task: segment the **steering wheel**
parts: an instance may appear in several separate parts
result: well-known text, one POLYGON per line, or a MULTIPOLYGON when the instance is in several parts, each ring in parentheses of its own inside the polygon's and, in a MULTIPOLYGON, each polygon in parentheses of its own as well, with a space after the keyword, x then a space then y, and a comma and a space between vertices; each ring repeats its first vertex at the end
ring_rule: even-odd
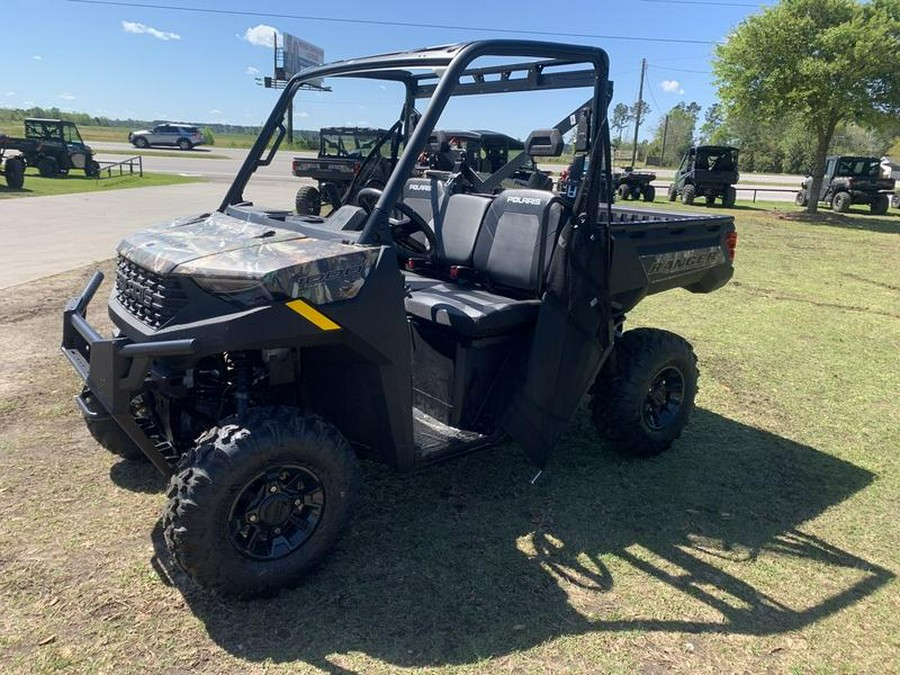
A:
MULTIPOLYGON (((404 217, 400 218, 388 218, 392 239, 402 256, 412 259, 430 259, 436 250, 437 244, 434 232, 425 220, 414 209, 404 202, 398 202, 392 207, 404 217), (413 238, 417 234, 422 234, 427 242, 423 243, 420 238, 413 238)), ((357 195, 357 202, 369 215, 382 194, 382 190, 372 187, 367 187, 360 190, 357 195)))

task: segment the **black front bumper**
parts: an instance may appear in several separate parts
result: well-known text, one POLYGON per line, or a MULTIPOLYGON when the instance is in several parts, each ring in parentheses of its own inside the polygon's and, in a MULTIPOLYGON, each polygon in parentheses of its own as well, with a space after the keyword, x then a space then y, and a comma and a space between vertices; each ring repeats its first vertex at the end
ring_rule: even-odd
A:
POLYGON ((154 358, 194 355, 197 351, 197 340, 189 339, 136 343, 125 337, 103 338, 85 319, 86 309, 104 278, 100 271, 94 274, 81 294, 68 302, 64 311, 61 350, 85 383, 92 396, 81 394, 76 397, 80 409, 86 418, 94 420, 112 418, 141 449, 159 470, 167 475, 172 473, 172 467, 157 445, 145 432, 131 414, 131 401, 143 386, 151 364, 154 358))

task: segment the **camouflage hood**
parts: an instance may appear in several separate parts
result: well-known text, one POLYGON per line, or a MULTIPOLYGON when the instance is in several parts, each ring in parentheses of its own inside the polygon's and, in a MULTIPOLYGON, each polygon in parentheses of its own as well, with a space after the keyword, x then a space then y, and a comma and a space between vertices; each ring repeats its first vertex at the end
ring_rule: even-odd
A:
POLYGON ((253 223, 217 212, 156 225, 125 238, 117 248, 118 254, 143 268, 160 275, 188 276, 198 280, 214 279, 258 281, 266 290, 269 297, 292 298, 304 297, 320 303, 355 296, 380 253, 380 249, 312 238, 297 232, 269 225, 253 223))

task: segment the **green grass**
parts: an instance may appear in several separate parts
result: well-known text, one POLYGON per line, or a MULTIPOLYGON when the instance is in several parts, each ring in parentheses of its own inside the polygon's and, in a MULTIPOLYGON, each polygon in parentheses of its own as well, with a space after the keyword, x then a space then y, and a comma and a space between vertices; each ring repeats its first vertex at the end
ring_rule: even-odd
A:
POLYGON ((101 149, 96 152, 97 155, 138 156, 145 157, 170 157, 190 159, 229 159, 228 155, 213 153, 205 149, 196 149, 191 151, 169 150, 158 150, 154 149, 144 150, 134 148, 134 150, 119 150, 101 149))
MULTIPOLYGON (((628 326, 655 326, 680 333, 695 346, 701 370, 700 392, 691 424, 672 450, 654 459, 634 461, 617 456, 596 434, 585 411, 580 410, 539 482, 529 484, 535 470, 512 443, 409 475, 366 463, 356 516, 340 545, 300 587, 269 600, 238 602, 209 598, 167 564, 158 526, 164 484, 149 466, 122 462, 98 448, 83 429, 71 399, 78 379, 56 351, 62 302, 82 287, 92 269, 75 272, 0 292, 0 459, 0 666, 3 672, 149 672, 584 673, 887 673, 900 671, 900 527, 900 413, 896 402, 900 386, 900 286, 892 261, 900 260, 899 217, 822 214, 813 221, 798 213, 714 209, 736 215, 739 236, 734 280, 710 296, 675 290, 645 299, 629 318, 628 326)), ((106 281, 88 315, 104 325, 106 281)))
POLYGON ((113 177, 103 177, 99 179, 87 178, 77 171, 68 176, 55 178, 44 178, 28 169, 23 187, 17 190, 9 188, 5 183, 0 184, 0 200, 27 197, 35 197, 79 193, 92 193, 139 187, 150 187, 181 184, 202 181, 203 178, 144 172, 143 176, 127 174, 121 177, 113 173, 113 177))

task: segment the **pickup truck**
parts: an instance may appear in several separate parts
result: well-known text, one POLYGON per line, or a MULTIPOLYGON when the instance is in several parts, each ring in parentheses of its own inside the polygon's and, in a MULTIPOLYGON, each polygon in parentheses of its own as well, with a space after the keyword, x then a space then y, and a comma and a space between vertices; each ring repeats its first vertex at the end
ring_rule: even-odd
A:
POLYGON ((166 541, 178 564, 203 586, 217 593, 251 597, 296 584, 331 547, 348 519, 357 485, 356 458, 365 457, 407 471, 513 438, 541 470, 584 396, 590 392, 592 420, 612 445, 628 455, 649 456, 670 448, 689 420, 697 387, 696 358, 688 341, 658 329, 623 330, 627 313, 648 295, 678 288, 705 294, 722 287, 732 277, 736 240, 733 218, 613 207, 606 106, 609 99, 608 60, 603 49, 542 42, 491 40, 362 58, 307 69, 290 81, 219 208, 127 236, 118 247, 118 267, 107 310, 118 331, 105 338, 87 321, 86 310, 103 279, 99 271, 64 311, 62 351, 86 384, 77 400, 89 429, 103 446, 123 456, 146 458, 171 479, 163 522, 166 541), (344 204, 323 218, 254 205, 243 196, 256 169, 268 165, 286 133, 282 119, 306 79, 326 76, 336 86, 353 76, 406 86, 399 119, 386 143, 393 168, 383 188, 361 188, 358 206, 344 204), (447 180, 444 172, 416 176, 416 163, 451 96, 577 87, 586 88, 591 98, 552 127, 533 130, 520 153, 486 176, 463 162, 447 180), (495 190, 529 158, 561 155, 564 134, 575 129, 575 152, 590 166, 571 198, 537 188, 495 190), (432 100, 421 117, 410 104, 419 97, 432 100))

